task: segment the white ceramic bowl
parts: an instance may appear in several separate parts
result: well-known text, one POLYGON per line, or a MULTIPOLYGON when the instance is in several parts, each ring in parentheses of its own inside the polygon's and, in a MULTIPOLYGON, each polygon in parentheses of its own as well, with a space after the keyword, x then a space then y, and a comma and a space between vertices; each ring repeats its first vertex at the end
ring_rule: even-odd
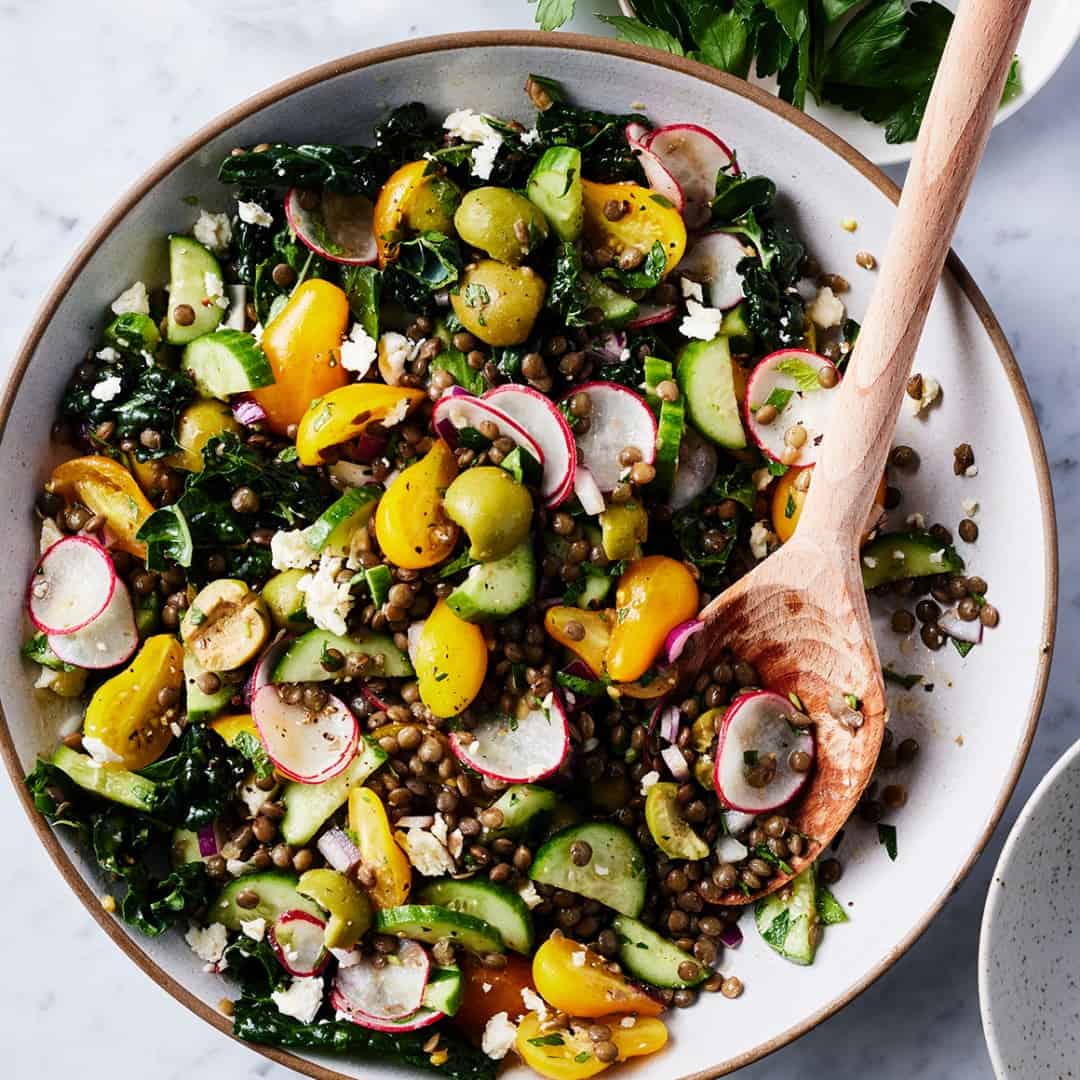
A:
MULTIPOLYGON (((745 946, 727 957, 724 967, 744 979, 748 992, 734 1002, 717 996, 671 1017, 672 1043, 663 1054, 635 1066, 638 1077, 717 1076, 777 1048, 833 1013, 890 966, 921 933, 980 851, 1005 805, 1031 741, 1047 674, 1053 627, 1056 574, 1054 523, 1046 463, 1032 407, 1002 332, 958 260, 952 258, 928 320, 918 367, 941 380, 945 397, 926 422, 904 418, 898 438, 921 449, 922 467, 905 481, 904 513, 919 511, 956 527, 963 499, 978 499, 981 537, 966 553, 991 586, 991 598, 1003 613, 1000 626, 966 662, 950 650, 918 654, 934 691, 919 689, 892 699, 896 736, 915 735, 924 749, 908 775, 912 800, 899 816, 899 861, 889 862, 872 829, 852 825, 844 842, 845 876, 836 891, 852 915, 850 924, 831 930, 813 968, 797 968, 769 953, 749 925, 745 946), (959 480, 952 473, 952 448, 962 440, 974 443, 979 477, 959 480)), ((75 258, 46 301, 21 354, 2 403, 0 522, 8 561, 0 586, 0 691, 6 723, 0 725, 0 746, 16 784, 53 737, 61 717, 34 692, 20 655, 23 586, 34 561, 33 499, 54 455, 48 444, 49 422, 69 372, 100 325, 106 306, 132 279, 164 280, 164 233, 189 228, 195 212, 184 199, 195 194, 208 209, 225 206, 215 167, 230 147, 269 139, 364 141, 374 120, 393 104, 420 98, 440 116, 461 105, 529 118, 521 83, 529 71, 558 77, 577 101, 619 112, 639 103, 659 122, 693 120, 714 129, 738 151, 743 168, 775 177, 788 211, 824 266, 851 279, 848 307, 856 318, 864 312, 875 276, 855 266, 856 251, 883 253, 897 194, 896 187, 839 139, 762 91, 697 65, 598 38, 503 32, 421 40, 353 56, 307 72, 248 101, 199 132, 128 192, 75 258), (840 227, 848 217, 859 222, 854 234, 840 227)), ((213 1008, 224 992, 218 978, 203 973, 177 934, 149 942, 133 936, 100 909, 96 874, 66 835, 55 836, 32 811, 22 792, 37 838, 102 927, 142 968, 184 1004, 225 1031, 229 1025, 213 1008)), ((326 1078, 402 1075, 387 1066, 299 1058, 274 1052, 273 1057, 311 1075, 326 1078)), ((888 632, 881 612, 883 659, 906 671, 916 665, 888 632)))
POLYGON ((1061 757, 1037 786, 1010 832, 991 881, 982 922, 979 955, 979 992, 983 1026, 997 1080, 1023 1080, 1028 1077, 1064 1077, 1075 1075, 1080 1056, 1080 936, 1075 929, 1080 910, 1080 868, 1076 859, 1080 834, 1080 740, 1061 757))

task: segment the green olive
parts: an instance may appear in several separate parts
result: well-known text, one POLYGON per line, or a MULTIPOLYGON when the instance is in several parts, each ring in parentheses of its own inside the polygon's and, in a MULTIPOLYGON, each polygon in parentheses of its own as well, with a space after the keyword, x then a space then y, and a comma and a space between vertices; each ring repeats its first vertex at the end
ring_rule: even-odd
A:
POLYGON ((645 806, 645 817, 647 826, 658 847, 670 857, 697 860, 707 858, 709 854, 709 847, 696 833, 681 815, 679 803, 677 797, 678 785, 670 782, 654 783, 648 790, 645 806))
POLYGON ((482 187, 469 192, 464 196, 454 216, 454 225, 461 239, 467 244, 486 252, 493 258, 511 265, 518 265, 546 240, 548 233, 548 223, 542 212, 523 196, 506 188, 494 187, 482 187))
POLYGON ((517 483, 509 473, 497 466, 477 466, 461 473, 446 489, 443 502, 444 512, 467 532, 470 541, 472 557, 481 562, 486 562, 506 556, 529 535, 533 510, 532 499, 527 489, 517 483))
POLYGON ((218 579, 205 586, 192 601, 181 622, 180 633, 185 649, 203 671, 221 672, 234 670, 242 666, 260 652, 270 630, 270 617, 265 603, 257 593, 252 592, 245 582, 235 579, 218 579))
POLYGON ((715 742, 718 729, 725 712, 724 708, 714 708, 702 713, 694 722, 691 729, 691 744, 698 753, 705 753, 710 750, 715 742))
POLYGON ((461 200, 461 192, 455 183, 447 177, 436 176, 419 186, 413 195, 407 200, 403 217, 403 225, 411 233, 434 231, 450 235, 454 225, 454 215, 461 200))
POLYGON ((648 515, 642 506, 634 501, 622 504, 612 504, 598 516, 602 531, 602 547, 607 558, 613 561, 634 559, 640 556, 641 550, 640 544, 647 539, 648 529, 648 515))
POLYGON ((457 290, 451 293, 451 302, 456 315, 466 330, 489 345, 502 346, 521 344, 527 339, 543 305, 547 283, 530 267, 514 267, 492 260, 483 260, 468 268, 463 274, 457 290))
POLYGON ((369 929, 372 921, 372 910, 368 896, 359 889, 355 883, 340 872, 327 868, 317 868, 305 872, 296 884, 296 891, 301 895, 316 902, 328 912, 329 916, 324 933, 324 944, 326 948, 351 949, 369 929))

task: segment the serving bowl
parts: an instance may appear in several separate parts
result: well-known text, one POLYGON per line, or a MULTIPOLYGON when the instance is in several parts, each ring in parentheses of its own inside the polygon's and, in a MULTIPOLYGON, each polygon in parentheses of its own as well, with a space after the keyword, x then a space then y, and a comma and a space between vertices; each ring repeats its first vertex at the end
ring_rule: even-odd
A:
POLYGON ((1015 1080, 1032 1075, 1066 1075, 1077 1058, 1077 1013, 1080 940, 1071 930, 1077 912, 1077 866, 1071 852, 1080 830, 1080 740, 1068 749, 1040 782, 1016 820, 1000 856, 989 888, 981 929, 979 955, 979 995, 984 1032, 995 1073, 999 1080, 1015 1080))
MULTIPOLYGON (((176 999, 225 1032, 230 1024, 215 1008, 225 989, 219 978, 204 973, 178 934, 151 941, 134 936, 103 911, 96 895, 105 887, 67 835, 53 833, 33 811, 20 780, 65 720, 64 707, 36 692, 18 651, 24 632, 21 594, 34 560, 33 499, 56 456, 48 441, 49 423, 67 376, 95 333, 111 300, 134 279, 165 280, 164 233, 189 228, 197 211, 225 206, 215 167, 232 146, 270 140, 364 142, 374 121, 392 104, 423 99, 439 116, 464 105, 526 120, 532 110, 520 87, 529 71, 560 79, 573 99, 607 110, 644 109, 656 122, 693 121, 713 129, 738 151, 743 169, 772 176, 781 188, 785 210, 824 268, 849 278, 848 309, 858 319, 866 305, 875 277, 855 264, 857 251, 883 252, 897 194, 896 187, 840 139, 763 91, 692 62, 601 39, 496 31, 426 39, 358 54, 306 72, 240 105, 188 140, 131 189, 89 239, 46 299, 17 360, 0 408, 0 466, 7 481, 0 495, 0 520, 11 561, 0 587, 0 748, 38 836, 79 898, 117 944, 176 999)), ((1031 742, 1049 667, 1056 591, 1055 529, 1046 461, 1031 404, 1001 329, 958 260, 952 258, 931 312, 917 367, 942 382, 943 399, 924 421, 905 416, 897 439, 919 448, 923 466, 905 479, 901 515, 918 511, 955 528, 964 500, 979 500, 980 539, 963 552, 986 580, 1003 621, 965 661, 953 652, 904 654, 879 611, 882 659, 899 670, 925 672, 925 684, 891 698, 896 737, 915 736, 923 749, 907 778, 912 799, 896 817, 900 853, 891 862, 873 829, 852 824, 844 843, 845 876, 835 888, 852 921, 831 931, 812 968, 797 968, 771 953, 749 926, 745 944, 727 953, 722 970, 742 977, 748 991, 735 1002, 714 996, 671 1018, 672 1042, 663 1054, 636 1066, 638 1076, 718 1076, 780 1047, 837 1010, 888 968, 919 936, 979 853, 1005 806, 1031 742), (964 440, 974 445, 979 476, 958 478, 952 472, 952 448, 964 440)), ((390 1066, 263 1051, 315 1078, 403 1076, 390 1066)))

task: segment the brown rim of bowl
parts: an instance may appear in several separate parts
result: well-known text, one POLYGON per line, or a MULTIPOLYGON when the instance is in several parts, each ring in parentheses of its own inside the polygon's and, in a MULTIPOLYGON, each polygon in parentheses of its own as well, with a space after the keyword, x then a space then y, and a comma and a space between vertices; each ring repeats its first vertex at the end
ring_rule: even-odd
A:
MULTIPOLYGON (((121 197, 78 250, 44 300, 19 351, 0 403, 0 440, 5 432, 13 401, 32 356, 59 303, 96 250, 138 200, 148 193, 162 178, 211 139, 252 114, 293 93, 342 74, 401 58, 456 49, 514 46, 595 52, 657 65, 700 79, 744 98, 785 119, 827 146, 896 204, 900 189, 856 150, 819 123, 761 89, 700 63, 626 43, 586 35, 532 31, 479 31, 422 38, 356 53, 312 68, 280 82, 218 116, 151 168, 121 197)), ((809 1017, 766 1042, 715 1067, 685 1076, 680 1080, 709 1080, 743 1067, 785 1046, 849 1003, 895 963, 920 936, 969 871, 987 843, 1010 798, 1033 740, 1050 668, 1056 622, 1058 573, 1056 521, 1046 454, 1031 401, 1009 343, 980 291, 955 253, 950 253, 947 268, 977 313, 997 351, 1022 415, 1037 473, 1046 539, 1044 556, 1047 578, 1039 663, 1024 736, 1016 751, 1011 769, 973 851, 915 928, 853 985, 809 1017)), ((227 1018, 189 992, 153 961, 103 909, 99 899, 73 865, 48 824, 32 805, 0 700, 0 752, 32 826, 63 877, 101 928, 147 975, 190 1010, 232 1038, 227 1018)), ((317 1080, 350 1080, 344 1074, 274 1048, 244 1043, 260 1054, 317 1080)))

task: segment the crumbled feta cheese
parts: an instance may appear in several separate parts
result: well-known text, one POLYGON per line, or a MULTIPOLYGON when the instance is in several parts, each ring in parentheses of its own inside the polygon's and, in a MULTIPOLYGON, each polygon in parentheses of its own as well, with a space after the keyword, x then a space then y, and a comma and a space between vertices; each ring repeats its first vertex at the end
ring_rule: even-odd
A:
MULTIPOLYGON (((397 403, 388 410, 382 421, 383 427, 388 428, 396 425, 404 420, 408 414, 411 404, 409 399, 403 397, 398 400, 397 403)), ((389 478, 386 485, 389 486, 389 478)))
POLYGON ((466 142, 476 144, 472 153, 472 174, 482 179, 490 178, 495 159, 503 142, 503 134, 492 126, 486 117, 470 109, 463 109, 452 112, 445 118, 443 126, 446 131, 466 142))
POLYGON ((114 314, 119 315, 130 313, 149 315, 149 301, 147 287, 142 281, 136 281, 113 301, 111 308, 114 314))
POLYGON ((203 961, 209 963, 216 963, 221 960, 227 943, 227 932, 225 926, 220 923, 213 923, 204 928, 199 926, 195 923, 191 923, 184 939, 195 954, 203 961))
POLYGON ((972 478, 978 475, 978 465, 972 464, 966 468, 964 473, 965 477, 972 478))
POLYGON ((113 401, 122 391, 122 383, 120 377, 116 375, 108 375, 91 389, 90 396, 96 400, 104 402, 113 401))
POLYGON ((248 920, 241 920, 240 924, 241 932, 254 941, 258 942, 264 939, 267 928, 267 923, 266 919, 262 917, 248 920))
POLYGON ((523 145, 530 146, 539 141, 541 137, 537 129, 532 129, 521 133, 520 138, 523 145))
POLYGON ((343 368, 354 373, 362 379, 370 369, 377 357, 377 343, 358 322, 353 327, 349 336, 340 346, 340 361, 343 368))
POLYGON ((701 284, 686 277, 680 278, 680 286, 683 298, 692 299, 703 304, 703 292, 701 284))
POLYGON ((908 527, 914 529, 921 530, 925 529, 925 518, 923 514, 919 513, 911 513, 905 520, 908 527))
POLYGON ((311 1023, 315 1018, 322 1003, 323 995, 323 977, 316 977, 293 978, 287 990, 272 992, 271 998, 280 1013, 304 1023, 311 1023))
POLYGON ((531 879, 524 884, 519 890, 518 894, 525 904, 531 909, 535 908, 542 902, 542 898, 536 889, 531 879))
POLYGON ((756 491, 764 491, 772 481, 773 477, 768 468, 762 468, 752 472, 752 483, 756 491))
POLYGON ((223 281, 219 275, 208 270, 204 275, 204 288, 207 299, 223 310, 229 306, 229 300, 225 295, 223 281))
POLYGON ((259 788, 254 781, 242 783, 239 795, 247 810, 250 817, 254 818, 265 803, 272 799, 273 791, 265 791, 259 788))
POLYGON ((490 992, 493 986, 487 982, 483 982, 482 985, 482 989, 485 994, 490 992))
POLYGON ((108 764, 115 764, 122 763, 123 758, 98 738, 90 736, 83 739, 83 747, 92 758, 99 763, 108 764))
POLYGON ((257 343, 261 343, 264 330, 262 324, 257 322, 251 329, 250 333, 257 343))
POLYGON ((757 521, 752 526, 749 539, 751 551, 755 558, 759 560, 764 559, 776 545, 779 541, 776 535, 764 521, 757 521))
POLYGON ((271 547, 272 565, 275 570, 306 569, 318 558, 318 553, 308 542, 306 529, 280 530, 271 537, 271 547))
POLYGON ((486 1055, 495 1060, 502 1060, 514 1045, 517 1031, 516 1025, 510 1020, 506 1011, 502 1011, 493 1015, 488 1021, 483 1032, 481 1048, 486 1055))
POLYGON ((101 360, 106 363, 114 363, 120 361, 120 355, 116 349, 110 346, 106 346, 100 350, 95 354, 97 359, 101 360))
POLYGON ((928 557, 928 561, 935 564, 940 564, 943 562, 945 553, 944 549, 942 549, 937 551, 930 553, 928 557))
POLYGON ((51 517, 46 517, 42 519, 39 543, 39 553, 43 554, 55 543, 63 538, 64 534, 60 529, 55 520, 51 517))
POLYGON ((497 140, 488 140, 476 146, 472 152, 472 174, 481 179, 489 179, 491 175, 501 144, 501 137, 497 140))
POLYGON ((962 503, 962 509, 964 514, 968 517, 973 517, 979 512, 979 504, 976 500, 970 499, 964 499, 962 503))
POLYGON ((906 559, 906 555, 904 551, 900 549, 894 549, 892 552, 892 558, 896 561, 903 561, 906 559))
POLYGON ((598 864, 594 866, 594 871, 596 875, 603 877, 607 876, 610 872, 608 867, 598 864))
POLYGON ((580 949, 573 952, 570 957, 572 966, 579 968, 583 968, 586 964, 587 960, 587 954, 584 949, 580 949))
POLYGON ((634 1015, 626 1015, 621 1019, 620 1024, 621 1028, 630 1029, 636 1025, 637 1019, 634 1015))
POLYGON ((257 203, 249 201, 238 201, 238 214, 241 221, 248 224, 253 224, 262 227, 271 227, 273 223, 273 216, 257 203))
POLYGON ((226 869, 229 875, 235 878, 244 876, 249 873, 253 872, 256 868, 253 860, 244 861, 239 859, 231 858, 226 860, 226 869))
POLYGON ((439 877, 455 870, 454 861, 446 847, 431 831, 417 827, 412 827, 403 834, 403 843, 411 865, 425 877, 439 877))
POLYGON ((941 387, 939 382, 931 376, 923 375, 922 390, 919 398, 906 397, 911 414, 918 417, 938 401, 941 395, 941 387))
POLYGON ((380 371, 388 385, 397 385, 405 370, 406 364, 413 359, 419 347, 419 343, 412 343, 402 334, 392 331, 383 334, 379 340, 378 346, 380 361, 380 371))
POLYGON ((297 582, 297 589, 304 594, 307 615, 318 628, 343 636, 347 630, 346 619, 353 605, 354 599, 351 593, 351 581, 336 581, 337 574, 345 565, 345 559, 323 552, 317 570, 313 573, 308 573, 297 582))
POLYGON ((195 238, 212 252, 220 254, 227 249, 231 241, 231 228, 228 216, 223 213, 212 213, 201 211, 193 229, 193 234, 195 238))
POLYGON ((652 770, 641 776, 640 789, 642 796, 647 795, 648 791, 653 785, 659 781, 659 774, 657 770, 652 770))
POLYGON ((547 1015, 548 1011, 546 1003, 535 990, 528 986, 523 986, 520 991, 522 1001, 526 1009, 530 1012, 535 1012, 542 1021, 547 1015))
POLYGON ((723 312, 718 309, 706 307, 692 299, 687 299, 687 312, 679 326, 679 331, 684 337, 706 341, 714 339, 719 331, 723 316, 723 312))
POLYGON ((863 562, 866 567, 872 569, 877 566, 877 559, 871 556, 863 556, 863 562))
POLYGON ((831 288, 827 286, 821 288, 807 309, 807 314, 816 325, 824 329, 835 327, 841 324, 845 315, 845 308, 843 302, 836 296, 831 288))
POLYGON ((431 833, 442 844, 446 847, 448 839, 448 825, 446 819, 442 813, 437 812, 433 815, 434 821, 430 828, 431 833))

